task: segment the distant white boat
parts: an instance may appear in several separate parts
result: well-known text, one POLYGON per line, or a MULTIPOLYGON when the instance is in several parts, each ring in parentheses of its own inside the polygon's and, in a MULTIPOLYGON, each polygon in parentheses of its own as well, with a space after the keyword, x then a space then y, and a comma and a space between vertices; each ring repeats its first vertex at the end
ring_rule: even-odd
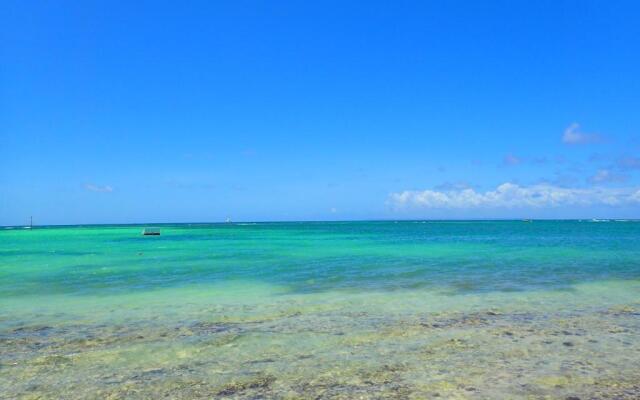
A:
POLYGON ((230 218, 226 218, 225 222, 227 223, 231 223, 232 222, 230 218))

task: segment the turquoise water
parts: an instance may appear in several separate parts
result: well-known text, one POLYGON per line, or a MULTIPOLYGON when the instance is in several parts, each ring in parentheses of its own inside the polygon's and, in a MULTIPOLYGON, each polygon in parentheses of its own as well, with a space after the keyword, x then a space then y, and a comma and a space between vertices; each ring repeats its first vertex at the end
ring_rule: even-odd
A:
POLYGON ((382 222, 203 224, 160 225, 161 237, 141 237, 142 226, 111 226, 8 228, 0 230, 0 398, 432 398, 532 398, 599 397, 640 398, 640 221, 406 221, 382 222))

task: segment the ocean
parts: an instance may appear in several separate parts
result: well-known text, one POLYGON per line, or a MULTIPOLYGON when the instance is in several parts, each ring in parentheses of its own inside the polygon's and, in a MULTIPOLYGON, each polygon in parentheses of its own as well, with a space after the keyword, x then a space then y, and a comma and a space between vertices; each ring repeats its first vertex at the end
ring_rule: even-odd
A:
POLYGON ((368 398, 539 399, 640 398, 640 221, 393 221, 57 226, 33 228, 0 227, 0 399, 218 398, 261 399, 345 399, 368 398), (161 236, 141 236, 143 227, 160 227, 161 236))

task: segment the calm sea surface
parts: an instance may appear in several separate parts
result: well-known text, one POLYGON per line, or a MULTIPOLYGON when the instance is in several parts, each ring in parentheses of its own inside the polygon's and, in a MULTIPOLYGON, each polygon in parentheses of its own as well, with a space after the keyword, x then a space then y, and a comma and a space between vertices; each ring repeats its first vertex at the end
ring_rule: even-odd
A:
POLYGON ((284 398, 435 398, 640 398, 640 221, 409 221, 401 222, 194 224, 160 225, 162 236, 141 236, 142 226, 39 227, 35 229, 0 228, 0 398, 284 398))

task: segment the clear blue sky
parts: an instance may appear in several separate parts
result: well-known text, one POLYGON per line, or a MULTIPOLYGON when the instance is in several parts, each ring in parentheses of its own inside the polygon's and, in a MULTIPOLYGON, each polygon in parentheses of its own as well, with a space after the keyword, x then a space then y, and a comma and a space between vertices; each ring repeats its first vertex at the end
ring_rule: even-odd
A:
POLYGON ((364 219, 373 218, 640 217, 640 3, 636 1, 590 1, 210 2, 38 2, 21 0, 0 3, 0 224, 25 224, 31 214, 41 224, 172 221, 364 219))

